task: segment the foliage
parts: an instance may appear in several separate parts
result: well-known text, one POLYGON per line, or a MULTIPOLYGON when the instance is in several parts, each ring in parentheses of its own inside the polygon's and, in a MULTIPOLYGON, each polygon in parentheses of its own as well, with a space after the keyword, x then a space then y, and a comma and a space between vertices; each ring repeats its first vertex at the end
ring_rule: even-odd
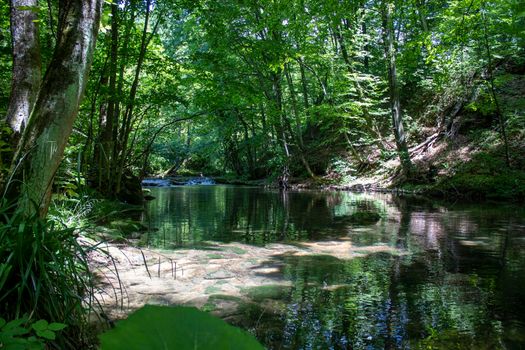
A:
POLYGON ((514 171, 510 170, 496 175, 480 174, 458 174, 435 185, 430 191, 431 194, 440 195, 444 195, 454 197, 480 198, 502 200, 519 200, 523 201, 525 197, 525 173, 522 171, 514 171))
POLYGON ((55 223, 34 218, 30 220, 11 213, 11 208, 4 204, 1 209, 2 221, 0 228, 0 301, 2 316, 13 320, 20 319, 26 314, 31 316, 27 321, 31 323, 38 336, 51 340, 63 348, 72 348, 81 344, 85 341, 88 314, 93 304, 91 298, 93 285, 87 262, 87 254, 91 248, 81 246, 77 241, 77 235, 73 229, 61 227, 55 223), (57 323, 48 324, 43 321, 32 322, 36 319, 43 319, 68 324, 61 337, 51 339, 58 328, 57 323))
POLYGON ((56 332, 63 330, 67 325, 60 323, 49 323, 45 320, 40 320, 33 323, 29 323, 27 317, 22 317, 22 318, 7 322, 2 318, 0 318, 0 347, 7 349, 33 350, 45 348, 45 341, 56 340, 56 332))
POLYGON ((264 349, 254 337, 237 328, 229 325, 223 321, 195 308, 173 307, 164 307, 147 305, 133 313, 125 320, 118 322, 115 328, 105 333, 100 336, 102 350, 109 349, 113 350, 124 349, 128 350, 137 349, 160 349, 164 348, 179 349, 264 349))
POLYGON ((521 170, 513 170, 506 167, 504 161, 501 157, 497 157, 488 153, 482 152, 475 155, 472 160, 461 165, 451 177, 444 179, 429 190, 431 194, 453 196, 463 196, 471 198, 480 198, 504 200, 523 200, 525 197, 525 172, 521 170))

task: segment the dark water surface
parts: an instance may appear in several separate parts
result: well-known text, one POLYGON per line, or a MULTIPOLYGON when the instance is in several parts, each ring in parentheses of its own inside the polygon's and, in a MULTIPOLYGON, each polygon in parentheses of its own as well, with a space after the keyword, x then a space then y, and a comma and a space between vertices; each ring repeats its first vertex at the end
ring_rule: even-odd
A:
POLYGON ((348 236, 354 246, 370 247, 370 254, 349 260, 341 260, 331 256, 283 256, 279 264, 282 274, 293 285, 275 301, 273 308, 251 306, 245 308, 243 326, 254 333, 270 349, 525 349, 525 208, 517 206, 479 203, 444 205, 421 199, 411 199, 379 194, 358 194, 338 192, 281 192, 256 188, 217 186, 186 186, 169 188, 153 188, 151 194, 157 198, 148 204, 144 222, 158 230, 149 234, 148 243, 156 247, 169 248, 198 245, 203 241, 239 242, 258 245, 274 242, 322 241, 348 236), (376 211, 383 217, 376 225, 360 226, 350 222, 348 216, 360 210, 376 211), (397 248, 399 253, 373 253, 372 247, 385 244, 397 248))

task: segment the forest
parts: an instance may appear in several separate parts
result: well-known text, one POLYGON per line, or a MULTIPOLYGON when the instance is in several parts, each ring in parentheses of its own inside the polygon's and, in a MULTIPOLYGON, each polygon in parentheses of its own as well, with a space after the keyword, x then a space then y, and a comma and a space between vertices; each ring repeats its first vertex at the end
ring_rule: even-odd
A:
POLYGON ((525 286, 521 277, 525 271, 525 3, 519 0, 106 0, 11 0, 0 3, 0 348, 15 349, 160 349, 165 343, 176 349, 196 348, 198 338, 203 348, 290 349, 504 349, 525 347, 525 286))

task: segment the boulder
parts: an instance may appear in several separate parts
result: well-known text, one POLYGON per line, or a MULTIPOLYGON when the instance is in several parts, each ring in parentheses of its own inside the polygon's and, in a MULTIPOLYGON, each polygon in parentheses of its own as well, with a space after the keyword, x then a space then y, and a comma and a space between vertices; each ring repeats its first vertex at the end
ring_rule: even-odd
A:
POLYGON ((122 175, 121 185, 121 189, 117 196, 118 199, 123 202, 134 205, 142 205, 144 202, 144 198, 142 189, 141 180, 136 176, 129 171, 127 171, 122 175))

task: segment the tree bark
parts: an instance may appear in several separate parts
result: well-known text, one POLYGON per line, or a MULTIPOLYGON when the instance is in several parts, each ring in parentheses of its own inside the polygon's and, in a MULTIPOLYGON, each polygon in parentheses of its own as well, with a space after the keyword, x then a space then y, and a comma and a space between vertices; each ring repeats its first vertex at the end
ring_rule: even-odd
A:
POLYGON ((384 0, 382 4, 383 38, 385 49, 385 53, 388 66, 388 75, 390 98, 391 114, 393 129, 400 161, 404 171, 409 174, 411 167, 411 162, 406 141, 406 136, 404 129, 400 104, 400 95, 397 81, 396 58, 396 54, 394 44, 394 33, 392 17, 392 12, 393 4, 384 0))
POLYGON ((305 153, 306 151, 302 135, 302 129, 301 124, 300 117, 297 105, 297 100, 292 78, 290 72, 289 65, 285 65, 285 75, 286 77, 290 95, 292 108, 295 119, 296 129, 294 134, 298 144, 299 157, 309 176, 313 179, 316 177, 312 170, 308 161, 306 158, 305 153))
POLYGON ((11 0, 11 9, 10 14, 13 55, 13 68, 12 83, 10 101, 7 112, 7 122, 14 133, 13 138, 16 145, 26 125, 37 98, 41 80, 41 63, 37 22, 38 0, 11 0))
POLYGON ((118 32, 118 8, 116 3, 113 2, 111 11, 112 15, 111 20, 111 39, 109 59, 109 91, 107 110, 105 114, 100 113, 100 121, 99 142, 97 146, 99 149, 99 158, 97 171, 98 185, 99 190, 106 194, 111 194, 112 184, 111 169, 113 150, 113 143, 115 142, 113 138, 115 125, 115 112, 117 108, 118 102, 116 91, 117 68, 119 39, 118 32))
POLYGON ((10 178, 17 180, 9 194, 17 198, 18 211, 27 218, 36 214, 43 218, 47 213, 51 194, 52 181, 62 159, 63 153, 73 125, 86 84, 97 36, 103 0, 61 0, 59 11, 60 18, 57 42, 52 59, 47 70, 34 107, 16 153, 10 178))
POLYGON ((160 22, 158 18, 149 37, 147 31, 151 14, 151 0, 146 0, 146 9, 145 20, 141 40, 141 45, 133 82, 130 89, 130 93, 119 134, 119 142, 120 146, 119 159, 117 159, 117 171, 115 175, 115 189, 116 193, 120 192, 121 186, 121 181, 127 154, 128 142, 132 127, 132 121, 135 104, 135 100, 140 79, 140 76, 146 53, 147 48, 151 40, 156 33, 160 22))

